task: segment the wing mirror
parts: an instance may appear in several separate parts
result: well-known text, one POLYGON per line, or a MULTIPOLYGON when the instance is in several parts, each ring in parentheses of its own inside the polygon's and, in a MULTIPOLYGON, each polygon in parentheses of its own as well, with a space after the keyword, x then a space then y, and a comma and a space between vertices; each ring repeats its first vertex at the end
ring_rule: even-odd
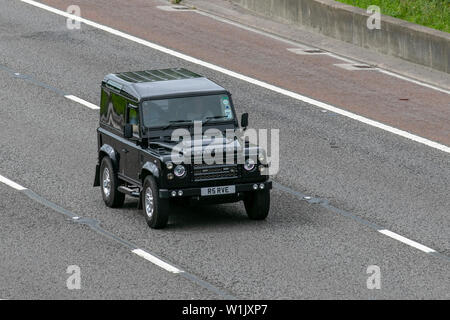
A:
POLYGON ((245 128, 244 129, 244 130, 247 129, 248 125, 248 118, 249 114, 247 113, 243 113, 241 117, 241 127, 245 128))
POLYGON ((133 128, 131 124, 125 124, 124 126, 123 133, 125 138, 128 139, 132 138, 133 136, 133 128))

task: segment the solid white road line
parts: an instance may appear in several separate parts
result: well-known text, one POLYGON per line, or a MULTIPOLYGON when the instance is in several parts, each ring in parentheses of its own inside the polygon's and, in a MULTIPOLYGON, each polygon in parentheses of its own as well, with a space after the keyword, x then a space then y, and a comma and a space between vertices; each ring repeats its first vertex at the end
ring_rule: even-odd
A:
POLYGON ((93 104, 75 96, 71 95, 65 95, 65 99, 66 98, 73 101, 81 104, 91 109, 95 110, 99 110, 100 108, 94 104, 93 104))
POLYGON ((156 265, 164 269, 169 272, 174 273, 182 273, 183 271, 165 262, 160 259, 141 249, 134 249, 136 250, 132 250, 132 252, 143 258, 156 265))
POLYGON ((388 230, 384 229, 380 230, 377 231, 381 233, 396 240, 413 247, 426 253, 432 253, 436 252, 436 251, 432 249, 414 241, 397 234, 388 230))
POLYGON ((450 94, 450 91, 440 88, 434 86, 429 84, 424 83, 420 81, 405 77, 395 73, 385 70, 378 68, 378 71, 385 74, 389 75, 393 77, 407 81, 432 89, 448 94, 450 94))
POLYGON ((19 0, 21 1, 48 11, 86 24, 93 27, 148 47, 189 62, 208 68, 235 78, 261 87, 292 98, 341 115, 363 123, 386 131, 428 146, 450 154, 450 147, 441 144, 396 128, 378 122, 333 106, 310 98, 288 90, 280 88, 262 81, 255 79, 221 67, 181 53, 139 38, 100 24, 65 12, 43 4, 32 0, 19 0))
POLYGON ((1 175, 0 176, 0 182, 1 182, 17 190, 22 191, 27 189, 5 177, 1 175))

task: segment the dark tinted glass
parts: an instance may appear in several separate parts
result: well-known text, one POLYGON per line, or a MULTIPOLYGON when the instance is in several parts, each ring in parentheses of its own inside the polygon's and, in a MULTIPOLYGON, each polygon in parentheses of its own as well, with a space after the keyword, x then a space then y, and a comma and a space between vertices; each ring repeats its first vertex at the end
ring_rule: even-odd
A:
POLYGON ((129 108, 128 115, 128 123, 132 125, 134 135, 139 135, 139 113, 137 109, 129 108))
POLYGON ((159 127, 168 125, 172 121, 178 121, 182 120, 191 121, 204 121, 210 118, 218 118, 211 121, 225 121, 234 119, 229 97, 225 94, 213 95, 189 97, 178 98, 158 100, 150 100, 142 102, 143 114, 143 124, 147 127, 159 127))
POLYGON ((110 117, 110 123, 113 127, 117 129, 122 130, 125 120, 125 112, 127 104, 127 100, 121 96, 118 95, 114 93, 111 93, 111 99, 113 107, 113 111, 110 117))

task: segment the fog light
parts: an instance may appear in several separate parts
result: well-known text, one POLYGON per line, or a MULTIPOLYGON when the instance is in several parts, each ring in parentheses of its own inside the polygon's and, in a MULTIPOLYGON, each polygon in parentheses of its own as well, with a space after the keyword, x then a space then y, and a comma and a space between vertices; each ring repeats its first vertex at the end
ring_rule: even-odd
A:
POLYGON ((176 191, 172 191, 171 194, 172 197, 174 197, 178 194, 177 193, 176 191))
POLYGON ((260 172, 263 172, 264 170, 264 166, 262 165, 261 164, 258 168, 260 172))
POLYGON ((264 155, 261 153, 260 153, 258 157, 258 160, 261 162, 263 162, 265 159, 264 155))
POLYGON ((254 184, 253 187, 254 190, 257 190, 258 189, 258 185, 256 184, 254 184))
POLYGON ((178 191, 178 196, 182 196, 183 195, 183 191, 181 190, 178 191))
POLYGON ((264 185, 262 182, 259 186, 260 189, 263 190, 265 186, 264 185))
POLYGON ((170 180, 172 180, 174 178, 174 174, 170 173, 167 175, 167 179, 170 180))

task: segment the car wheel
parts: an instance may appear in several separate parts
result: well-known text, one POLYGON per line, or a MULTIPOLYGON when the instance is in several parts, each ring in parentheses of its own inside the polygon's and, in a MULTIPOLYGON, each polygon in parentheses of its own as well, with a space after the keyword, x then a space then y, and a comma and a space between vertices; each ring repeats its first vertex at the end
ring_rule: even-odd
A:
POLYGON ((153 177, 151 176, 147 176, 144 181, 142 193, 142 201, 143 213, 145 217, 147 223, 149 227, 155 229, 159 229, 164 228, 167 224, 169 215, 170 207, 170 203, 168 199, 163 199, 159 198, 159 189, 153 177))
POLYGON ((270 207, 270 194, 269 190, 260 190, 262 191, 251 192, 247 194, 245 200, 244 198, 244 203, 247 214, 250 219, 255 220, 264 220, 268 215, 270 207))
POLYGON ((103 199, 106 205, 113 208, 120 207, 123 205, 125 198, 125 194, 119 192, 117 189, 119 185, 117 176, 114 171, 112 163, 109 157, 104 156, 102 160, 100 169, 101 179, 101 190, 103 199))

